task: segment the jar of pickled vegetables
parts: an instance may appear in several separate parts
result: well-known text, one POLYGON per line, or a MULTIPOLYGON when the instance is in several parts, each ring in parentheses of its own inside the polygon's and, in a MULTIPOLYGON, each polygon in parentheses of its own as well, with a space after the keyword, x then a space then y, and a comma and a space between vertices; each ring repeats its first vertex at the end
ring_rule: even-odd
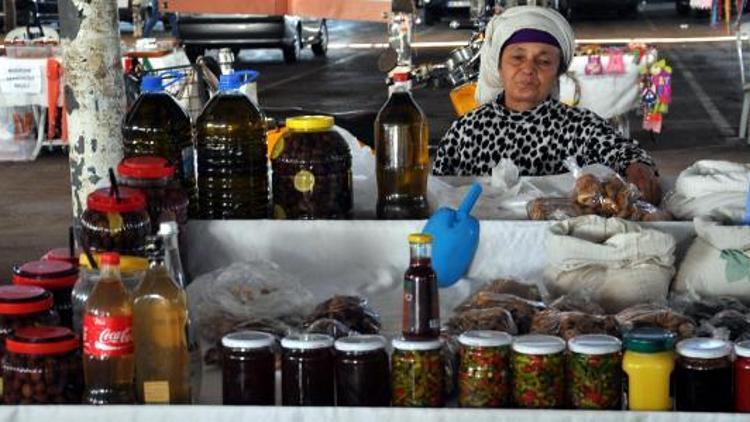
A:
POLYGON ((746 413, 750 413, 750 340, 746 340, 735 344, 735 351, 736 359, 734 365, 734 379, 735 411, 746 413))
POLYGON ((624 335, 624 346, 623 369, 626 377, 623 382, 626 393, 624 397, 627 401, 626 409, 638 411, 667 411, 672 409, 672 399, 670 393, 670 381, 674 366, 674 354, 673 349, 676 335, 669 331, 654 327, 635 328, 624 335))
POLYGON ((469 331, 460 335, 458 340, 460 344, 459 359, 458 388, 458 404, 462 407, 503 407, 508 405, 510 397, 510 346, 512 339, 509 334, 497 331, 483 330, 479 331, 469 331))
POLYGON ((272 334, 254 331, 243 331, 229 334, 222 338, 222 365, 223 405, 275 405, 275 369, 276 361, 274 349, 277 340, 272 334))
POLYGON ((517 407, 542 409, 549 408, 562 408, 565 403, 565 353, 566 345, 564 340, 556 336, 540 335, 523 335, 515 338, 512 345, 511 365, 512 373, 513 402, 517 407))
POLYGON ((442 407, 445 403, 444 391, 445 383, 445 369, 441 352, 442 342, 438 340, 413 341, 401 339, 392 340, 393 352, 391 359, 391 386, 392 406, 409 407, 442 407))
POLYGON ((675 372, 675 410, 680 411, 711 412, 729 412, 733 410, 733 387, 732 383, 733 369, 731 356, 732 352, 732 344, 724 340, 708 338, 693 338, 681 341, 677 345, 677 358, 675 372))
POLYGON ((301 334, 286 336, 281 343, 283 351, 282 362, 282 404, 286 406, 333 406, 335 401, 334 390, 335 386, 334 375, 334 359, 333 348, 334 340, 331 336, 320 334, 301 334))
POLYGON ((335 341, 336 356, 335 363, 336 389, 336 406, 360 406, 381 407, 390 406, 390 376, 388 355, 385 349, 386 343, 382 336, 372 335, 361 335, 357 336, 343 337, 335 341))
POLYGON ((604 335, 582 335, 570 339, 568 343, 569 354, 567 364, 569 405, 575 409, 616 410, 621 409, 622 381, 622 357, 620 340, 612 336, 604 335))
POLYGON ((87 199, 87 208, 81 217, 81 234, 83 244, 93 251, 100 252, 117 252, 122 255, 145 256, 146 237, 151 234, 151 225, 146 206, 146 198, 141 191, 125 187, 118 187, 119 196, 110 188, 100 189, 90 194, 87 199))
POLYGON ((60 318, 60 324, 65 327, 72 328, 72 312, 71 294, 73 287, 78 280, 79 272, 78 267, 64 261, 47 261, 44 260, 25 263, 21 266, 14 267, 13 272, 13 283, 17 285, 28 285, 40 287, 45 289, 52 293, 54 300, 54 307, 60 318))
POLYGON ((352 161, 350 149, 343 137, 333 129, 334 119, 329 116, 301 116, 287 119, 286 126, 289 130, 275 145, 271 155, 273 174, 274 217, 278 219, 340 219, 349 217, 353 205, 352 186, 352 161))

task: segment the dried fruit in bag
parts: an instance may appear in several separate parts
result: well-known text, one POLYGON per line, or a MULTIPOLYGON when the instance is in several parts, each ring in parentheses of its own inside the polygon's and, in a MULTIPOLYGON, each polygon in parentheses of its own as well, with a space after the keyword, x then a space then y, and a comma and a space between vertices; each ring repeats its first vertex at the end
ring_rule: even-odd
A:
POLYGON ((527 202, 527 215, 530 220, 563 220, 583 215, 583 210, 579 205, 569 198, 538 198, 527 202))
POLYGON ((322 332, 327 334, 336 333, 343 335, 349 335, 343 333, 345 327, 360 334, 378 334, 380 330, 381 324, 378 316, 367 304, 366 300, 357 296, 349 296, 337 295, 321 303, 320 303, 306 319, 304 325, 309 330, 311 326, 317 332, 322 332), (329 321, 333 320, 343 324, 343 327, 329 321))
POLYGON ((545 308, 544 303, 530 301, 511 294, 500 294, 484 291, 480 291, 454 309, 457 312, 490 308, 502 308, 510 312, 514 323, 520 334, 527 334, 535 314, 545 308))
POLYGON ((513 335, 519 333, 510 312, 504 308, 498 307, 492 307, 481 309, 471 309, 456 314, 448 321, 447 326, 450 333, 457 335, 467 331, 476 330, 489 330, 502 331, 513 335))
POLYGON ((581 312, 585 314, 597 315, 601 315, 605 313, 604 309, 598 304, 591 300, 586 298, 581 295, 571 294, 561 296, 549 304, 549 308, 564 312, 581 312))
POLYGON ((501 294, 507 294, 514 295, 527 300, 534 301, 541 301, 541 295, 538 286, 535 284, 529 284, 523 283, 510 279, 498 279, 484 285, 473 294, 477 295, 482 292, 501 294))
POLYGON ((627 332, 635 328, 644 327, 658 327, 675 333, 680 339, 684 339, 694 337, 696 332, 696 325, 694 320, 689 317, 662 305, 654 304, 640 304, 628 308, 618 313, 615 317, 622 333, 627 332))
POLYGON ((602 199, 605 193, 603 185, 595 175, 591 174, 584 174, 577 178, 575 185, 575 199, 578 204, 587 209, 595 212, 600 208, 602 199))
POLYGON ((553 309, 548 309, 537 314, 535 317, 531 326, 531 333, 538 334, 545 334, 558 336, 568 340, 574 337, 585 334, 606 334, 615 336, 619 335, 617 323, 614 317, 602 315, 593 315, 575 311, 563 312, 553 309))

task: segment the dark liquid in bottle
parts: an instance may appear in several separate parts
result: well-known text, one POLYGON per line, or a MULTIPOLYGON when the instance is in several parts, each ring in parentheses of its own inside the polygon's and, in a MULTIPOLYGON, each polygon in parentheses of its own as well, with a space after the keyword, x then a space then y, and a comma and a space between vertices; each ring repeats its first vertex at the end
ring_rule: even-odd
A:
POLYGON ((378 189, 377 216, 381 219, 423 219, 428 217, 429 211, 426 195, 429 166, 428 144, 429 138, 427 122, 424 114, 408 92, 394 92, 379 113, 375 125, 376 153, 376 172, 378 189))
POLYGON ((430 259, 421 259, 412 262, 404 277, 403 318, 403 337, 408 340, 424 340, 438 338, 440 331, 439 302, 437 280, 436 275, 432 268, 430 259))
POLYGON ((242 93, 218 93, 211 99, 196 122, 198 184, 200 217, 207 219, 260 219, 269 217, 269 197, 267 149, 263 116, 256 106, 242 93))
POLYGON ((678 364, 675 375, 675 388, 676 392, 675 403, 676 410, 681 411, 710 412, 731 412, 733 408, 732 379, 732 367, 728 359, 723 366, 710 368, 704 367, 698 362, 707 362, 707 360, 691 360, 699 365, 690 364, 688 368, 678 364))
POLYGON ((223 374, 223 405, 275 405, 275 357, 270 349, 263 349, 244 351, 235 351, 228 349, 224 349, 223 374))
POLYGON ((370 352, 359 353, 347 352, 338 352, 336 359, 336 406, 360 406, 383 407, 390 405, 390 381, 388 356, 384 349, 370 352))
POLYGON ((334 406, 334 357, 330 348, 308 350, 285 350, 282 362, 282 404, 286 406, 334 406))

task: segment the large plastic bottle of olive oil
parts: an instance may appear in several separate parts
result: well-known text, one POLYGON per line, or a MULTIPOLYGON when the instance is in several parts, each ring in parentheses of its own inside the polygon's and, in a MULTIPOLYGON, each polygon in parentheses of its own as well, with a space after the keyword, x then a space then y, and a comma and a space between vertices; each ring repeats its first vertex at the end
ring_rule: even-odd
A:
POLYGON ((265 118, 261 110, 239 89, 243 84, 251 82, 257 77, 257 72, 245 71, 220 76, 219 92, 209 100, 196 122, 197 179, 200 217, 204 219, 260 219, 269 217, 269 188, 265 118))

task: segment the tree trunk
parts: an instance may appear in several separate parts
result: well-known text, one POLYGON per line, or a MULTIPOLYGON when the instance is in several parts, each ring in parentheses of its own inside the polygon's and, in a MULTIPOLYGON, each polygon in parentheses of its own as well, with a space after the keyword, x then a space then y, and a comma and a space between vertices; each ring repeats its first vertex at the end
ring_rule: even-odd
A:
POLYGON ((4 32, 6 33, 12 30, 16 27, 16 15, 15 0, 3 0, 4 26, 4 32))
POLYGON ((75 218, 80 217, 86 206, 86 198, 99 181, 107 178, 108 169, 115 167, 123 156, 121 125, 125 111, 126 101, 120 45, 118 10, 116 0, 62 0, 60 4, 62 33, 65 40, 63 48, 64 94, 68 126, 68 138, 70 142, 70 163, 73 209, 75 218))

